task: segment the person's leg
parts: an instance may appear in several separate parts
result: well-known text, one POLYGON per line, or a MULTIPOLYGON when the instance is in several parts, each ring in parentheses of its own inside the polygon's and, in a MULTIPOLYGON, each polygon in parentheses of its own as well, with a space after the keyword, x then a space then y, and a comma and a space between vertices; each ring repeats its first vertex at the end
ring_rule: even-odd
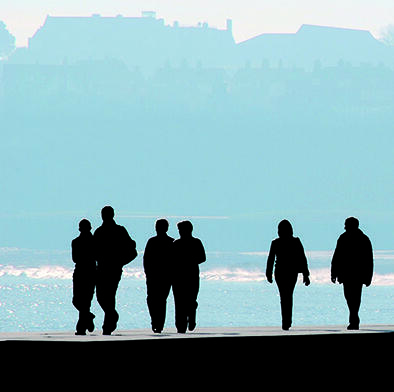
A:
POLYGON ((116 310, 116 294, 122 272, 116 271, 106 271, 101 273, 97 281, 97 300, 99 304, 105 313, 103 327, 103 334, 109 335, 116 329, 119 316, 116 310))
POLYGON ((77 270, 74 270, 73 275, 73 292, 72 303, 79 313, 79 317, 76 324, 76 330, 75 334, 78 335, 82 335, 86 334, 86 328, 82 325, 81 314, 81 310, 83 309, 83 305, 81 303, 81 298, 80 300, 81 295, 80 290, 81 292, 81 287, 79 274, 77 270))
POLYGON ((152 331, 159 333, 163 330, 166 316, 166 308, 167 300, 171 287, 170 282, 162 278, 156 279, 149 278, 147 281, 147 304, 151 319, 152 331))
POLYGON ((94 295, 96 284, 96 275, 95 271, 91 274, 90 274, 88 279, 87 280, 86 302, 87 303, 86 324, 87 329, 89 332, 93 332, 95 327, 94 324, 93 319, 94 321, 95 315, 89 310, 91 309, 91 305, 94 295))
POLYGON ((173 290, 175 309, 175 325, 177 329, 178 333, 185 333, 187 328, 187 305, 186 307, 187 302, 185 296, 186 290, 184 290, 184 285, 180 282, 176 282, 172 285, 173 290))
POLYGON ((171 289, 171 283, 165 279, 161 281, 160 285, 160 289, 158 293, 157 304, 157 316, 156 314, 157 320, 157 332, 161 332, 164 328, 164 327, 166 316, 167 299, 170 291, 171 289))
POLYGON ((362 289, 362 283, 356 282, 348 282, 343 284, 344 290, 344 295, 348 306, 349 312, 349 324, 348 329, 359 329, 359 325, 360 321, 359 316, 359 311, 361 303, 362 289))
POLYGON ((86 335, 86 329, 91 333, 94 329, 94 325, 93 320, 96 316, 90 312, 91 302, 93 298, 96 284, 96 280, 95 271, 89 271, 80 270, 78 271, 74 271, 73 278, 73 296, 72 303, 79 312, 79 318, 76 327, 76 334, 81 335, 86 335))
POLYGON ((147 304, 149 313, 150 315, 152 329, 155 333, 157 329, 156 304, 157 289, 155 280, 151 278, 147 278, 146 284, 147 288, 147 304))
POLYGON ((190 278, 190 283, 188 287, 189 292, 188 293, 188 302, 187 306, 188 306, 187 312, 188 322, 188 328, 191 332, 195 329, 196 325, 196 313, 198 305, 198 304, 197 300, 199 291, 200 283, 199 275, 197 275, 190 278))
POLYGON ((276 283, 277 283, 280 296, 281 311, 282 317, 282 329, 287 330, 291 327, 292 323, 293 296, 294 290, 297 280, 297 275, 292 276, 275 276, 276 283))

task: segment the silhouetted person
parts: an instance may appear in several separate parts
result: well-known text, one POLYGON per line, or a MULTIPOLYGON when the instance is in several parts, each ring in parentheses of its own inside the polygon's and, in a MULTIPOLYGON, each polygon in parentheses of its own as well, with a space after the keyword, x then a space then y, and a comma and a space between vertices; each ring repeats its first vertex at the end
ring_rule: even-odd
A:
POLYGON ((272 241, 267 261, 266 270, 266 276, 269 283, 273 282, 272 276, 275 263, 275 269, 274 273, 280 296, 282 320, 282 329, 287 331, 291 327, 292 323, 293 295, 299 272, 303 274, 303 281, 306 286, 310 285, 308 265, 303 246, 299 238, 293 236, 293 230, 291 224, 288 220, 282 220, 278 226, 278 238, 272 241))
POLYGON ((80 235, 72 241, 71 245, 72 251, 72 259, 76 265, 73 274, 73 296, 72 303, 79 312, 79 318, 76 327, 76 335, 85 335, 87 330, 91 333, 94 329, 94 325, 93 320, 96 316, 90 312, 91 302, 93 298, 96 284, 96 265, 94 239, 91 230, 91 223, 86 219, 79 221, 79 227, 80 235))
POLYGON ((116 329, 119 316, 116 310, 116 292, 121 278, 123 266, 127 264, 137 257, 136 245, 135 241, 131 239, 125 227, 118 225, 114 220, 114 211, 112 207, 106 205, 101 212, 103 222, 101 226, 97 228, 94 234, 97 256, 97 281, 96 294, 98 302, 105 313, 103 328, 103 334, 109 335, 116 329))
POLYGON ((373 273, 373 254, 372 245, 369 239, 359 228, 359 220, 353 217, 350 217, 345 220, 345 232, 338 239, 331 263, 331 281, 343 284, 344 294, 349 310, 349 324, 347 329, 352 330, 358 330, 360 321, 358 313, 361 305, 362 287, 363 283, 367 287, 371 284, 373 273))
POLYGON ((170 264, 172 261, 172 250, 174 239, 167 235, 169 225, 167 220, 163 219, 158 219, 155 226, 157 235, 148 240, 145 249, 143 259, 143 264, 146 277, 147 293, 147 303, 151 319, 152 330, 157 334, 163 331, 166 315, 166 306, 167 300, 171 287, 171 275, 170 264))
POLYGON ((175 325, 179 333, 185 333, 188 328, 191 331, 195 329, 196 323, 196 312, 198 305, 197 300, 199 289, 199 264, 206 262, 206 254, 202 243, 199 239, 192 236, 193 227, 191 221, 182 221, 177 224, 180 238, 174 241, 173 246, 174 256, 172 288, 174 296, 175 308, 175 325))

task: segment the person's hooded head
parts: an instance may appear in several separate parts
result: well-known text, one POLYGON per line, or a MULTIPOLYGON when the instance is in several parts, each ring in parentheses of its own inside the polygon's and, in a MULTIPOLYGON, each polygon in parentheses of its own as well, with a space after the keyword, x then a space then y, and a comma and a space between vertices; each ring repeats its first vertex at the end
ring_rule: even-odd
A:
POLYGON ((287 220, 283 220, 279 223, 278 228, 278 234, 280 238, 289 238, 293 236, 293 229, 291 223, 287 220))

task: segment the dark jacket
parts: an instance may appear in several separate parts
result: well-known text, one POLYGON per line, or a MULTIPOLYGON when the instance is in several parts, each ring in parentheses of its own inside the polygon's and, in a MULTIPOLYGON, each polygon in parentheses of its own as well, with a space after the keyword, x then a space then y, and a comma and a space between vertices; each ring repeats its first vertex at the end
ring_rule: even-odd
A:
POLYGON ((71 244, 72 252, 72 259, 75 264, 76 269, 81 270, 90 270, 96 268, 95 247, 94 239, 93 235, 89 232, 90 233, 82 234, 73 240, 71 244))
POLYGON ((94 234, 94 237, 96 245, 96 257, 99 268, 121 268, 133 260, 137 257, 136 244, 134 240, 129 235, 125 227, 118 225, 113 221, 111 222, 104 222, 101 226, 97 228, 94 234))
POLYGON ((372 245, 368 237, 359 229, 354 229, 356 230, 344 232, 339 238, 333 256, 331 264, 331 279, 337 279, 339 283, 354 282, 359 282, 367 285, 368 286, 371 282, 373 274, 373 254, 372 245))
POLYGON ((173 245, 174 239, 167 235, 161 235, 150 238, 147 242, 144 253, 143 259, 143 263, 144 269, 146 276, 153 276, 168 275, 173 256, 173 245))
POLYGON ((173 265, 174 267, 174 275, 181 277, 190 274, 199 273, 199 264, 200 264, 206 261, 206 257, 205 250, 202 243, 200 239, 190 236, 192 237, 186 238, 180 238, 174 241, 173 245, 174 259, 173 265))
POLYGON ((308 265, 303 246, 299 238, 291 236, 284 238, 280 237, 272 241, 267 261, 266 270, 266 276, 272 276, 273 269, 275 263, 275 274, 296 274, 301 273, 305 276, 309 276, 308 265))

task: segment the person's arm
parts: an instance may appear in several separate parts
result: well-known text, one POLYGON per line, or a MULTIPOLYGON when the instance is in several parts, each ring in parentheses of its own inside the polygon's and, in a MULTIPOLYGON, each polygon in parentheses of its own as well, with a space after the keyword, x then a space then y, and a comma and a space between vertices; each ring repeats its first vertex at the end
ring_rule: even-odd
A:
POLYGON ((365 273, 364 282, 363 282, 366 286, 367 287, 371 284, 373 275, 374 264, 373 259, 373 251, 371 242, 367 236, 366 239, 366 250, 365 254, 366 258, 365 269, 365 273))
POLYGON ((151 257, 151 239, 149 239, 146 244, 143 256, 143 265, 145 274, 147 274, 149 272, 151 257))
POLYGON ((138 253, 136 249, 136 243, 130 236, 127 231, 125 227, 121 226, 123 230, 123 235, 124 243, 123 241, 124 247, 124 260, 122 260, 124 266, 132 261, 137 257, 138 253))
POLYGON ((266 277, 269 283, 272 283, 273 281, 272 276, 273 272, 273 268, 275 259, 275 250, 274 241, 272 241, 270 248, 269 254, 267 259, 266 270, 266 277))
POLYGON ((204 247, 201 241, 201 240, 198 239, 198 244, 197 259, 197 263, 200 264, 205 262, 206 260, 206 255, 204 247))
POLYGON ((332 283, 335 283, 337 281, 338 277, 338 269, 340 253, 340 240, 338 239, 336 247, 334 251, 334 252, 331 263, 331 279, 332 283))
POLYGON ((77 261, 77 257, 78 257, 77 255, 76 248, 74 240, 71 243, 71 250, 72 256, 72 260, 75 264, 77 261))
POLYGON ((309 286, 310 282, 309 276, 310 274, 308 267, 307 259, 305 253, 304 248, 300 239, 298 239, 299 243, 300 251, 300 261, 299 259, 300 265, 300 271, 303 275, 303 283, 307 286, 309 286))

